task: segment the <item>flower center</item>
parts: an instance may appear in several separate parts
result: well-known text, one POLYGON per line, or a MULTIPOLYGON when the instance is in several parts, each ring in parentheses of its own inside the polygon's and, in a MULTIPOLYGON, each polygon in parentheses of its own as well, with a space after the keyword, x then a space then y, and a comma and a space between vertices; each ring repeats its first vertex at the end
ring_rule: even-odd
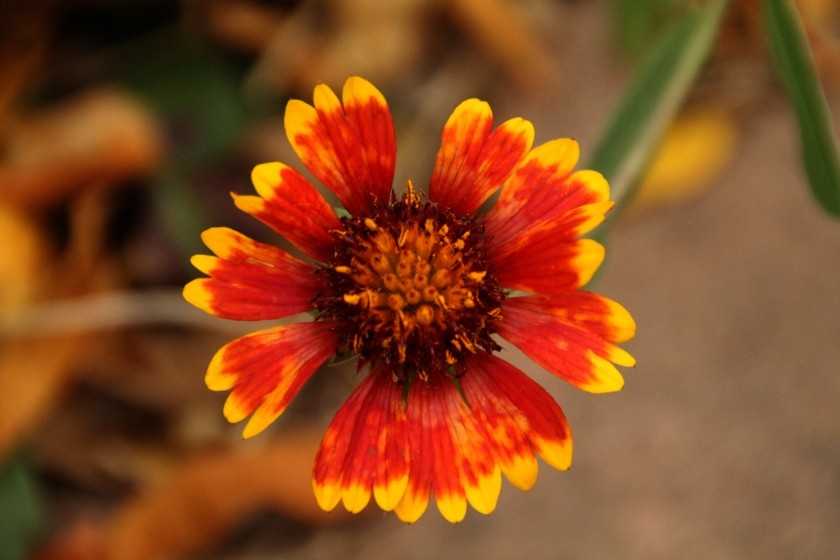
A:
POLYGON ((319 319, 339 320, 342 326, 340 351, 360 354, 360 367, 366 363, 386 363, 391 367, 395 381, 405 384, 417 377, 425 381, 437 375, 460 376, 463 372, 460 365, 464 357, 479 348, 492 352, 501 348, 491 337, 504 295, 501 287, 487 267, 483 228, 473 220, 444 211, 431 202, 422 203, 410 184, 407 194, 385 207, 374 208, 369 216, 343 218, 344 229, 339 232, 332 262, 322 268, 326 288, 314 298, 319 319))

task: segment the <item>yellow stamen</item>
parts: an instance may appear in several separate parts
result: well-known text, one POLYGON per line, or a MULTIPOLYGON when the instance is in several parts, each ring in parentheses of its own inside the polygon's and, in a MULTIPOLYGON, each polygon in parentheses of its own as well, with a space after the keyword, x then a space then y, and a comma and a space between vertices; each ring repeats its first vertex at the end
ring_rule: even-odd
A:
POLYGON ((419 323, 424 326, 430 326, 434 320, 434 311, 431 306, 425 304, 420 306, 417 310, 415 315, 418 322, 419 323))
POLYGON ((475 282, 481 282, 484 278, 486 275, 486 271, 473 271, 468 274, 468 277, 475 282))
POLYGON ((394 310, 401 310, 405 305, 405 301, 401 295, 397 294, 391 294, 388 298, 388 307, 394 310))

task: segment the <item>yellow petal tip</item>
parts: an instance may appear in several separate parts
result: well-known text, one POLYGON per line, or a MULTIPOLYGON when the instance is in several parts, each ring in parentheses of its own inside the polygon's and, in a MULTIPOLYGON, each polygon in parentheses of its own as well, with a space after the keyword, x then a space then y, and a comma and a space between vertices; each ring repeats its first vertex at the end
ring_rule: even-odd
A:
MULTIPOLYGON (((238 379, 236 375, 227 372, 224 363, 225 356, 227 345, 216 352, 208 366, 205 376, 205 384, 210 390, 217 391, 225 391, 233 388, 238 379)), ((231 400, 229 395, 228 400, 231 400)))
POLYGON ((365 79, 358 76, 351 76, 346 81, 342 93, 343 100, 345 104, 353 102, 358 102, 371 99, 375 99, 380 105, 387 106, 387 103, 383 95, 372 83, 365 79))
POLYGON ((366 507, 370 500, 370 489, 360 484, 352 483, 341 488, 341 500, 346 510, 351 513, 359 513, 366 507))
POLYGON ((467 502, 465 496, 459 495, 446 495, 444 496, 435 496, 436 503, 439 511, 444 518, 451 523, 457 523, 461 521, 465 518, 467 507, 467 502))
MULTIPOLYGON (((624 385, 624 380, 622 375, 610 361, 599 356, 591 350, 587 352, 587 357, 593 369, 593 373, 590 377, 590 382, 581 384, 579 388, 592 393, 602 393, 615 392, 621 390, 624 385)), ((624 352, 616 347, 612 353, 616 351, 624 352)))
MULTIPOLYGON (((208 312, 211 310, 212 293, 206 287, 207 279, 202 278, 191 281, 185 285, 182 291, 182 295, 186 301, 199 309, 208 312)), ((193 263, 195 267, 204 272, 194 261, 193 263)), ((198 255, 192 258, 194 259, 200 256, 198 255)))
POLYGON ((476 485, 465 484, 465 490, 467 499, 471 506, 478 512, 486 515, 491 513, 495 510, 501 490, 501 472, 499 468, 495 468, 492 472, 485 476, 479 476, 476 485))
POLYGON ((319 483, 313 480, 313 491, 317 502, 320 508, 325 511, 332 511, 341 500, 341 491, 338 484, 330 483, 319 483))
POLYGON ((263 432, 276 418, 280 416, 280 412, 270 412, 266 410, 266 403, 264 403, 253 414, 243 430, 242 437, 245 439, 249 439, 263 432))
POLYGON ((280 183, 280 174, 285 166, 278 162, 261 163, 252 169, 251 176, 252 183, 259 194, 264 198, 268 198, 273 190, 280 183))
POLYGON ((573 446, 571 438, 561 442, 537 438, 534 442, 540 456, 545 462, 554 468, 563 471, 568 470, 571 466, 573 450, 573 446))
POLYGON ((404 494, 408 483, 408 474, 406 473, 402 476, 388 481, 384 484, 376 484, 373 488, 374 497, 377 504, 382 510, 387 511, 393 510, 399 502, 404 494))
POLYGON ((407 523, 414 523, 423 515, 428 506, 429 495, 418 495, 408 490, 394 509, 395 513, 400 520, 407 523))
POLYGON ((228 395, 223 407, 223 416, 232 424, 239 422, 246 418, 251 411, 244 407, 242 403, 237 399, 235 395, 232 393, 228 395))
POLYGON ((526 491, 533 487, 538 477, 538 462, 532 452, 528 448, 527 453, 515 455, 502 465, 505 476, 512 485, 521 490, 526 491))

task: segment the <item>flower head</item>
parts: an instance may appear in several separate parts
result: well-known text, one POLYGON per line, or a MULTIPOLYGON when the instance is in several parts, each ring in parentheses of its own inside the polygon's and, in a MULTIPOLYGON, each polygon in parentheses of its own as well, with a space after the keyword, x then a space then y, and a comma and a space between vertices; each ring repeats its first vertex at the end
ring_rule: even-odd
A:
POLYGON ((547 392, 517 368, 497 356, 500 338, 509 341, 547 371, 588 392, 618 391, 624 383, 614 364, 632 366, 635 360, 615 344, 632 338, 636 326, 626 309, 606 298, 583 289, 604 258, 603 246, 580 236, 601 222, 612 205, 606 180, 594 171, 574 171, 579 153, 575 141, 561 138, 532 148, 534 128, 526 119, 510 119, 493 130, 490 106, 474 98, 461 103, 446 122, 427 195, 408 182, 406 193, 398 197, 392 188, 397 145, 391 116, 383 95, 366 80, 353 76, 345 82, 341 101, 325 84, 315 87, 313 107, 296 99, 289 102, 284 119, 289 141, 309 171, 339 198, 348 215, 340 217, 303 175, 281 162, 258 165, 251 176, 258 195, 232 195, 236 206, 272 228, 301 251, 301 258, 226 228, 210 228, 201 237, 216 256, 196 255, 191 262, 208 277, 192 281, 183 289, 186 300, 213 315, 238 320, 279 319, 310 310, 315 319, 272 327, 234 340, 216 353, 207 369, 206 384, 213 390, 230 391, 223 412, 231 423, 247 419, 245 438, 259 433, 281 414, 318 367, 335 354, 356 354, 363 379, 330 423, 314 462, 313 483, 317 503, 329 511, 341 501, 349 511, 360 512, 373 498, 380 507, 411 523, 423 515, 432 494, 443 517, 454 522, 464 518, 468 504, 484 514, 495 509, 503 474, 516 488, 529 489, 537 478, 537 455, 556 469, 568 469, 573 448, 570 430, 561 409, 547 392), (480 208, 497 191, 501 191, 491 210, 481 214, 480 208))

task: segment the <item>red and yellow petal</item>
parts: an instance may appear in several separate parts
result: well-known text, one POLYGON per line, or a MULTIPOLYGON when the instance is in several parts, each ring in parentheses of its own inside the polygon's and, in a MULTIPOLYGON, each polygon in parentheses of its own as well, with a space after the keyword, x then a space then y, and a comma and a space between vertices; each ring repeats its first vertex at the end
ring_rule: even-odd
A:
POLYGON ((579 145, 572 139, 557 139, 534 148, 526 157, 503 187, 497 204, 493 207, 484 220, 488 235, 497 244, 502 245, 544 222, 563 219, 563 227, 555 229, 564 238, 573 238, 587 232, 603 219, 603 215, 612 205, 609 201, 609 187, 603 176, 597 172, 586 170, 571 173, 579 157, 579 145), (577 215, 575 209, 592 204, 587 212, 577 215))
POLYGON ((438 379, 430 384, 418 380, 412 384, 406 403, 409 431, 409 454, 410 468, 408 486, 402 499, 394 511, 400 519, 406 522, 413 522, 420 518, 427 508, 432 492, 440 514, 450 522, 459 522, 465 517, 467 509, 467 486, 471 486, 479 493, 478 481, 498 474, 493 455, 485 449, 487 438, 471 418, 471 414, 454 384, 449 379, 438 379), (462 443, 468 447, 461 448, 462 443), (475 472, 478 476, 468 474, 475 472))
POLYGON ((580 327, 609 341, 617 343, 626 342, 634 337, 636 330, 635 321, 625 308, 613 300, 592 292, 577 290, 549 297, 529 296, 512 298, 512 305, 542 315, 547 315, 580 327))
POLYGON ((325 510, 330 511, 340 502, 351 512, 359 512, 368 504, 372 493, 378 506, 387 511, 393 510, 403 495, 408 483, 408 448, 406 415, 402 403, 402 387, 392 381, 391 374, 379 366, 366 376, 344 405, 338 411, 327 429, 316 457, 313 472, 313 486, 317 502, 325 510))
POLYGON ((547 298, 531 297, 513 297, 506 299, 502 306, 502 321, 498 322, 498 334, 515 345, 540 366, 577 387, 590 392, 608 392, 620 390, 623 385, 623 378, 614 364, 629 367, 636 365, 633 357, 612 342, 631 338, 636 328, 629 314, 621 306, 604 298, 588 297, 572 294, 547 298))
POLYGON ((332 420, 317 454, 313 474, 313 486, 318 503, 324 510, 331 510, 341 502, 348 511, 359 512, 369 504, 372 495, 381 509, 392 510, 404 522, 414 522, 422 516, 433 497, 442 516, 450 522, 462 521, 469 507, 487 515, 495 509, 500 492, 502 473, 516 488, 529 489, 537 478, 537 455, 557 469, 567 469, 571 461, 571 433, 562 411, 547 392, 513 366, 485 352, 479 352, 468 359, 466 374, 456 382, 445 377, 429 381, 415 380, 404 401, 403 386, 395 383, 388 369, 380 364, 364 379, 332 420))
MULTIPOLYGON (((437 423, 438 418, 429 415, 435 413, 429 410, 429 406, 426 400, 419 400, 415 398, 407 408, 407 414, 410 414, 408 425, 408 438, 411 443, 409 459, 410 474, 404 495, 395 507, 394 511, 398 518, 405 522, 412 523, 419 519, 427 509, 431 494, 433 480, 435 475, 434 468, 435 462, 445 460, 436 456, 435 445, 435 434, 432 427, 437 423)), ((410 392, 417 393, 417 388, 410 392)))
POLYGON ((254 320, 277 319, 312 309, 311 300, 320 288, 312 273, 314 269, 311 265, 298 260, 279 248, 257 242, 229 228, 218 227, 209 229, 202 233, 202 238, 207 246, 218 256, 197 255, 192 258, 192 265, 211 277, 194 280, 186 285, 183 292, 185 299, 197 307, 213 315, 235 320, 254 320))
POLYGON ((577 144, 571 140, 556 140, 534 149, 505 186, 498 202, 484 221, 489 242, 489 259, 497 273, 497 278, 505 288, 547 294, 555 294, 586 285, 605 257, 603 247, 595 241, 577 238, 601 223, 613 205, 606 180, 597 172, 586 170, 570 173, 578 157, 577 144))
POLYGON ((485 376, 484 368, 496 366, 492 363, 484 364, 484 360, 482 358, 470 360, 470 379, 462 384, 468 401, 478 422, 482 425, 487 433, 487 441, 491 442, 495 459, 506 478, 516 487, 523 490, 529 490, 536 481, 538 469, 537 460, 525 429, 529 424, 525 414, 511 403, 506 395, 502 394, 492 385, 488 389, 486 378, 473 379, 473 377, 485 376))
POLYGON ((341 227, 341 223, 334 211, 324 198, 309 182, 303 175, 287 165, 275 162, 257 165, 252 172, 252 181, 259 196, 232 194, 234 202, 239 209, 255 217, 270 227, 308 255, 318 260, 327 261, 332 255, 333 236, 331 232, 341 227))
POLYGON ((496 272, 496 278, 504 288, 548 295, 565 292, 583 286, 588 283, 603 261, 605 253, 602 244, 590 239, 580 239, 568 241, 558 240, 553 233, 555 225, 549 222, 544 224, 544 229, 533 228, 529 233, 503 246, 493 246, 488 257, 496 272))
MULTIPOLYGON (((494 449, 495 445, 481 410, 468 399, 466 403, 460 394, 455 399, 450 391, 446 399, 440 399, 440 406, 445 415, 448 411, 455 463, 466 501, 477 511, 484 514, 490 514, 495 508, 501 488, 501 472, 494 449)), ((442 513, 446 512, 450 504, 441 501, 442 493, 435 488, 437 504, 442 513)), ((458 502, 456 511, 460 512, 462 505, 458 502)), ((452 521, 448 516, 444 513, 444 517, 452 521)), ((461 492, 457 492, 460 501, 461 492)))
POLYGON ((350 77, 344 85, 341 102, 328 86, 321 84, 314 89, 314 106, 299 100, 289 100, 285 115, 285 129, 292 147, 312 174, 339 197, 346 210, 355 215, 364 215, 370 208, 374 199, 386 205, 391 194, 396 158, 396 139, 390 110, 382 94, 370 82, 358 77, 350 77))
POLYGON ((561 409, 548 392, 513 365, 491 354, 479 352, 469 358, 469 370, 462 380, 465 396, 473 409, 482 411, 487 426, 492 427, 492 441, 496 446, 502 469, 509 481, 516 487, 527 490, 533 485, 537 475, 537 466, 534 456, 534 451, 549 465, 559 470, 568 470, 572 459, 572 436, 568 423, 561 409))
POLYGON ((571 461, 571 434, 564 415, 548 393, 513 366, 487 353, 479 352, 468 359, 466 374, 458 380, 463 395, 452 380, 440 380, 432 384, 414 382, 408 395, 407 412, 409 435, 409 480, 405 494, 394 511, 402 521, 414 522, 425 512, 432 495, 442 516, 451 523, 464 519, 468 504, 480 513, 489 514, 495 509, 500 492, 502 472, 517 488, 529 489, 537 478, 536 452, 557 469, 567 469, 571 461))
POLYGON ((222 391, 231 390, 224 407, 224 416, 232 423, 240 422, 250 415, 250 419, 242 433, 245 438, 251 437, 261 432, 283 412, 317 368, 336 352, 337 337, 330 322, 305 322, 263 330, 239 338, 221 348, 212 359, 205 377, 206 384, 211 390, 222 391))
POLYGON ((534 128, 530 122, 520 118, 511 119, 492 131, 492 113, 487 102, 471 99, 460 104, 453 112, 443 129, 441 145, 437 155, 429 192, 430 199, 442 207, 461 215, 472 215, 488 197, 502 185, 530 150, 534 137, 534 128))

